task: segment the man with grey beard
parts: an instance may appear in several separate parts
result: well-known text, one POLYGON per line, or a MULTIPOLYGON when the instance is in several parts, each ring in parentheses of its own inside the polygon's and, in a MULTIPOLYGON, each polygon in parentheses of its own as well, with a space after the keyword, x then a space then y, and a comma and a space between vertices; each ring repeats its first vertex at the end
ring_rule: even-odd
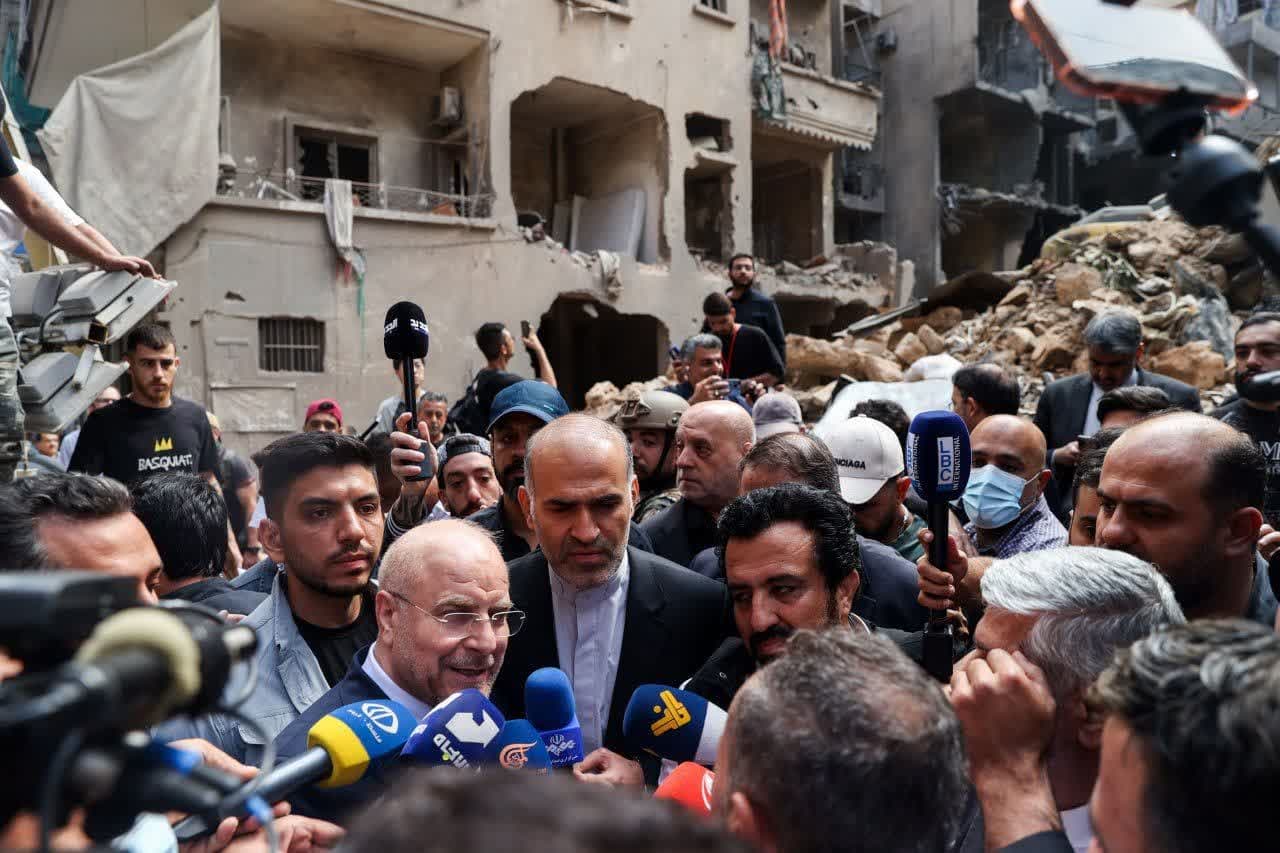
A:
POLYGON ((613 425, 584 414, 560 416, 539 430, 528 443, 520 502, 542 547, 509 565, 511 598, 515 606, 529 615, 520 641, 512 645, 493 689, 493 700, 509 718, 524 716, 524 686, 529 675, 540 667, 557 667, 569 675, 587 758, 574 770, 582 779, 612 784, 637 780, 642 772, 622 734, 623 715, 634 689, 645 683, 679 684, 690 676, 727 634, 727 596, 725 586, 629 545, 629 523, 639 491, 625 434, 613 425))

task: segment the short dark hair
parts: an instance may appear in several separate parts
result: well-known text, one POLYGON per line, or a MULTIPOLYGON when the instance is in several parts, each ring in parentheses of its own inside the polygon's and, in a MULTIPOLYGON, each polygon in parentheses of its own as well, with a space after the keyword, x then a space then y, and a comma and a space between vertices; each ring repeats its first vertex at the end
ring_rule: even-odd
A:
POLYGON ((723 293, 719 292, 712 292, 706 296, 701 307, 704 315, 710 317, 728 316, 733 310, 732 304, 728 297, 723 293))
POLYGON ((730 539, 753 539, 779 522, 798 522, 812 535, 815 561, 829 591, 833 591, 851 574, 861 570, 860 553, 850 509, 836 492, 820 490, 806 485, 787 483, 753 491, 734 499, 722 512, 718 523, 716 552, 721 576, 727 577, 725 555, 730 539))
POLYGON ((645 797, 624 796, 598 786, 584 785, 560 773, 547 776, 497 769, 468 774, 412 769, 389 795, 354 820, 342 847, 352 853, 446 853, 463 849, 507 850, 517 838, 522 847, 542 853, 748 853, 747 846, 715 823, 697 817, 667 801, 645 797))
POLYGON ((133 510, 147 529, 161 559, 164 575, 172 581, 217 577, 223 572, 227 551, 227 508, 223 497, 212 484, 196 474, 184 472, 157 473, 139 481, 132 488, 133 510))
POLYGON ((292 433, 273 442, 252 457, 260 472, 261 492, 269 518, 278 523, 282 518, 283 503, 292 484, 298 479, 316 468, 337 468, 358 464, 377 476, 374 456, 365 444, 354 436, 327 432, 292 433))
POLYGON ((973 399, 987 415, 1007 414, 1016 416, 1019 412, 1021 393, 1016 379, 998 365, 991 363, 980 363, 961 367, 952 377, 952 383, 963 397, 973 399))
POLYGON ((1087 444, 1082 443, 1080 456, 1073 479, 1071 490, 1073 504, 1077 501, 1080 487, 1085 486, 1096 490, 1100 483, 1101 474, 1107 451, 1112 444, 1123 434, 1124 428, 1115 427, 1100 430, 1088 439, 1087 444))
POLYGON ((1207 449, 1208 474, 1202 494, 1219 519, 1245 507, 1264 508, 1268 465, 1266 457, 1250 437, 1242 433, 1237 433, 1230 437, 1225 437, 1221 443, 1213 443, 1207 449))
POLYGON ((1258 818, 1271 807, 1280 773, 1280 716, 1276 711, 1276 696, 1280 694, 1280 638, 1268 627, 1238 620, 1200 620, 1161 629, 1120 652, 1092 689, 1092 701, 1119 719, 1133 732, 1148 770, 1142 808, 1144 822, 1153 837, 1151 848, 1180 853, 1210 850, 1241 850, 1256 846, 1259 831, 1258 818))
POLYGON ((1268 323, 1280 323, 1280 312, 1274 311, 1263 311, 1255 311, 1246 317, 1237 331, 1237 335, 1241 331, 1252 326, 1260 325, 1268 323))
POLYGON ((823 441, 812 434, 784 433, 769 437, 755 444, 739 462, 739 476, 748 468, 771 468, 786 472, 794 481, 817 489, 835 494, 839 494, 839 478, 837 465, 829 449, 823 441))
POLYGON ((1161 389, 1155 387, 1134 385, 1116 388, 1103 394, 1099 400, 1096 410, 1097 417, 1100 422, 1110 415, 1119 412, 1131 411, 1144 416, 1169 409, 1172 403, 1167 393, 1161 389))
POLYGON ((155 323, 144 323, 131 330, 126 337, 126 352, 135 352, 139 346, 154 350, 162 350, 169 346, 173 346, 176 352, 176 338, 168 327, 155 323))
POLYGON ((475 341, 485 358, 491 361, 499 357, 504 341, 505 325, 497 322, 486 322, 475 332, 475 341))
POLYGON ((730 793, 740 791, 762 808, 780 850, 938 851, 948 849, 959 834, 970 787, 960 723, 938 685, 887 638, 877 635, 857 635, 843 626, 819 632, 797 630, 783 654, 758 671, 738 692, 730 709, 725 734, 730 756, 717 785, 730 793))
POLYGON ((128 490, 121 483, 105 477, 48 471, 36 476, 0 486, 0 567, 6 569, 29 570, 72 567, 55 565, 40 539, 38 532, 38 522, 46 516, 57 516, 76 521, 97 520, 117 516, 131 511, 132 505, 128 490))
POLYGON ((379 482, 393 475, 392 468, 391 452, 394 448, 390 436, 385 433, 375 432, 364 441, 373 459, 375 474, 379 482))
POLYGON ((890 428, 898 438, 900 445, 905 452, 911 420, 902 406, 894 401, 880 399, 864 400, 857 404, 851 412, 849 417, 865 416, 870 419, 881 423, 890 428))
POLYGON ((730 270, 735 262, 740 259, 747 259, 752 261, 753 269, 755 264, 755 258, 753 254, 745 252, 740 252, 731 256, 728 262, 728 266, 730 270))

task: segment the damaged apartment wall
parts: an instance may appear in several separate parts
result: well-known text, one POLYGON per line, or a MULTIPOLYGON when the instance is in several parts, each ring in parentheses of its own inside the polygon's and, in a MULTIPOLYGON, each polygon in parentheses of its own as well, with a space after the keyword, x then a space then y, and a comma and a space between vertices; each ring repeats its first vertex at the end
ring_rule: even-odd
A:
MULTIPOLYGON (((362 289, 338 273, 319 204, 219 197, 167 244, 168 273, 183 284, 166 317, 184 340, 181 393, 205 402, 223 418, 229 445, 255 450, 281 430, 294 429, 307 402, 322 395, 340 398, 352 424, 364 428, 380 400, 397 392, 394 376, 381 354, 381 319, 387 305, 406 297, 423 305, 434 336, 425 382, 456 399, 483 361, 471 337, 479 323, 495 319, 517 330, 521 320, 556 322, 568 308, 552 308, 561 293, 599 304, 598 312, 647 330, 637 354, 654 374, 665 366, 665 347, 698 329, 702 298, 724 280, 691 286, 702 274, 685 246, 684 181, 671 179, 697 161, 695 147, 679 128, 689 112, 719 117, 734 140, 730 206, 733 222, 750 223, 751 124, 746 4, 732 3, 729 23, 685 6, 674 9, 637 5, 624 15, 575 13, 559 0, 463 2, 456 0, 388 0, 366 14, 405 16, 404 27, 430 24, 430 17, 488 34, 488 44, 438 74, 364 56, 340 67, 349 80, 337 82, 325 70, 336 62, 330 52, 314 63, 305 48, 290 49, 308 61, 294 70, 279 59, 251 58, 249 70, 228 81, 234 135, 260 140, 262 159, 280 157, 282 108, 355 114, 355 121, 424 137, 435 88, 459 79, 470 118, 487 124, 483 155, 491 176, 488 188, 496 198, 491 218, 475 220, 356 208, 354 237, 369 267, 362 289), (579 175, 559 174, 605 192, 630 181, 647 189, 645 242, 670 258, 653 268, 623 258, 619 291, 607 292, 597 263, 593 266, 520 237, 515 213, 554 197, 556 186, 530 165, 549 157, 551 135, 524 132, 547 124, 511 108, 516 100, 561 79, 595 87, 648 112, 617 136, 594 139, 579 175), (260 369, 258 324, 278 315, 324 322, 324 373, 276 373, 260 369), (303 103, 277 81, 310 78, 303 103)), ((583 354, 567 352, 556 369, 584 377, 583 354)), ((750 229, 743 227, 735 249, 750 250, 750 229)), ((253 146, 237 142, 237 161, 253 146)), ((528 364, 518 357, 514 369, 528 375, 528 364)), ((563 136, 585 138, 579 127, 563 136)))
POLYGON ((924 295, 942 279, 939 218, 921 212, 930 208, 923 201, 935 199, 940 179, 939 156, 940 138, 938 97, 974 83, 977 65, 978 11, 976 0, 884 0, 882 20, 894 29, 899 39, 896 51, 881 57, 884 90, 881 136, 885 152, 891 152, 885 163, 885 207, 881 238, 896 247, 900 256, 916 263, 916 295, 924 295))

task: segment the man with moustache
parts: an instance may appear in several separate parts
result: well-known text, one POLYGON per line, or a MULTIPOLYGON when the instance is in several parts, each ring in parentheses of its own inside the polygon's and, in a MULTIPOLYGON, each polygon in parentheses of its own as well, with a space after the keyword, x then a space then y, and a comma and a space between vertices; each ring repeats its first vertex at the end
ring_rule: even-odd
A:
POLYGON ((627 434, 640 488, 640 496, 632 519, 638 524, 671 506, 681 498, 677 487, 674 445, 676 428, 683 413, 688 410, 689 404, 678 395, 662 391, 649 391, 626 397, 612 421, 627 434))
MULTIPOLYGON (((356 652, 345 677, 281 732, 276 741, 278 762, 284 762, 307 751, 309 729, 332 711, 354 702, 392 700, 402 705, 421 721, 440 702, 458 691, 474 688, 487 695, 501 667, 510 638, 519 632, 525 617, 510 601, 506 568, 494 543, 482 530, 459 520, 447 519, 413 529, 388 549, 381 564, 379 588, 374 599, 377 627, 376 642, 356 652)), ((330 789, 308 787, 289 796, 294 812, 338 822, 388 789, 388 771, 376 766, 356 784, 330 789)))
POLYGON ((646 683, 677 684, 687 678, 724 637, 726 599, 724 586, 629 545, 630 520, 638 488, 625 435, 612 424, 579 413, 559 418, 538 432, 529 446, 520 501, 543 547, 510 565, 511 595, 516 608, 528 613, 528 627, 509 651, 493 690, 493 699, 509 718, 524 716, 524 684, 534 669, 558 666, 570 678, 587 758, 574 771, 583 781, 620 784, 637 782, 643 775, 622 732, 623 714, 635 688, 646 683))
MULTIPOLYGON (((496 503, 470 515, 469 520, 492 533, 505 562, 510 562, 526 555, 539 546, 537 536, 519 504, 518 493, 525 480, 525 461, 528 444, 536 433, 555 420, 569 413, 569 407, 556 389, 542 381, 524 380, 504 389, 493 399, 489 429, 492 462, 502 494, 496 503)), ((419 450, 419 439, 398 431, 393 433, 392 470, 407 488, 406 478, 417 475, 425 457, 419 450)), ((393 512, 396 527, 403 529, 426 520, 422 514, 423 500, 405 502, 410 496, 403 493, 393 512)), ((649 539, 632 524, 631 545, 652 552, 649 539)), ((419 424, 422 440, 428 435, 419 424)))
POLYGON ((1235 383, 1241 398, 1212 412, 1212 416, 1247 435, 1258 445, 1266 459, 1268 473, 1264 511, 1264 519, 1273 528, 1280 528, 1280 401, 1274 402, 1252 399, 1248 386, 1249 380, 1263 373, 1280 370, 1280 312, 1256 312, 1243 321, 1235 339, 1235 383))
MULTIPOLYGON (((241 623, 254 629, 259 639, 255 657, 258 683, 239 711, 257 721, 273 738, 345 676, 356 651, 374 641, 379 629, 370 580, 382 544, 383 520, 372 453, 356 437, 326 432, 296 433, 277 440, 253 457, 259 468, 267 514, 260 527, 260 538, 274 568, 269 596, 241 623)), ((173 722, 161 727, 160 740, 201 737, 244 763, 257 764, 264 744, 237 721, 220 714, 173 722)))

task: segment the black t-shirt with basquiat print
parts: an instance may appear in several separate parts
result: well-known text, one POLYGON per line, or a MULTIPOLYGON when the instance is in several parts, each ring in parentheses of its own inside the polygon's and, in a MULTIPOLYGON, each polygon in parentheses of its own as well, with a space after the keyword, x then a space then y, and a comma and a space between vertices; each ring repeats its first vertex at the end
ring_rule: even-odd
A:
POLYGON ((142 406, 127 397, 91 414, 84 424, 68 470, 105 475, 129 485, 155 473, 174 471, 197 473, 216 473, 218 466, 217 450, 204 408, 191 401, 174 398, 170 407, 161 409, 142 406))

